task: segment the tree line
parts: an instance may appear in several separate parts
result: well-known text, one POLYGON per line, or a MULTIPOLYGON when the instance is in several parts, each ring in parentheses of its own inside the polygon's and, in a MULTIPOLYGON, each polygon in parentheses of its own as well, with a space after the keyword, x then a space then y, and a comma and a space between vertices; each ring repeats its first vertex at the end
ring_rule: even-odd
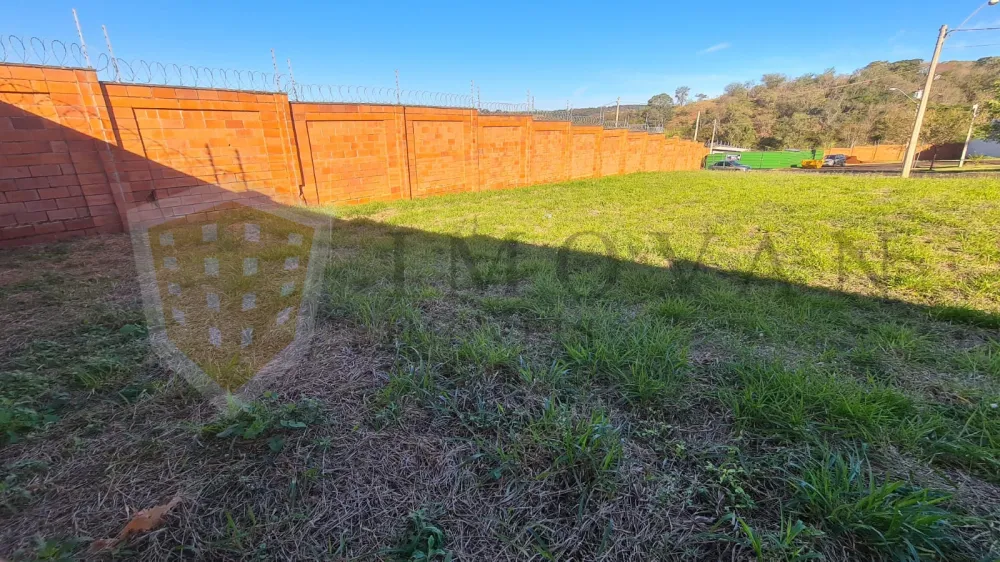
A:
MULTIPOLYGON (((832 68, 820 74, 806 74, 792 79, 780 73, 766 74, 758 81, 728 84, 722 95, 711 99, 700 93, 692 96, 690 87, 679 86, 673 94, 663 93, 653 96, 644 107, 636 110, 636 119, 663 124, 667 134, 693 139, 697 113, 701 114, 697 140, 709 142, 715 121, 717 142, 742 147, 777 150, 787 148, 809 149, 835 145, 848 146, 881 143, 903 144, 908 141, 928 66, 920 58, 893 62, 876 61, 850 74, 837 74, 832 68)), ((989 57, 973 61, 950 61, 939 64, 921 136, 921 143, 939 144, 964 141, 971 122, 973 104, 979 104, 981 109, 976 129, 977 137, 1000 139, 1000 57, 989 57)))

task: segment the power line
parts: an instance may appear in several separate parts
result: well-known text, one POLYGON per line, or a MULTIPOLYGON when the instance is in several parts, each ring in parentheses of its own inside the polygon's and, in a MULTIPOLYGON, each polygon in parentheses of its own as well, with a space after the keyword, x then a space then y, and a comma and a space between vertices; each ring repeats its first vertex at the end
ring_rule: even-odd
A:
POLYGON ((965 45, 956 45, 946 46, 945 49, 961 49, 974 48, 985 47, 1000 46, 1000 43, 994 43, 990 44, 965 45))

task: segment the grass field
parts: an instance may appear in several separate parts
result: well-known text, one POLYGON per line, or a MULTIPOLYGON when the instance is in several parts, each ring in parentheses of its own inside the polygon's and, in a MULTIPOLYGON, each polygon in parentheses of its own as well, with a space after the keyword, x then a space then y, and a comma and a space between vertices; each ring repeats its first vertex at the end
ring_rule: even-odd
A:
POLYGON ((149 355, 127 236, 109 237, 4 252, 0 257, 4 349, 0 358, 0 558, 73 559, 95 538, 114 536, 135 511, 183 497, 163 528, 120 545, 113 555, 123 559, 532 560, 906 560, 993 560, 1000 556, 1000 217, 1000 182, 989 179, 916 179, 690 172, 642 174, 512 190, 334 209, 333 249, 310 359, 258 400, 221 415, 149 355))

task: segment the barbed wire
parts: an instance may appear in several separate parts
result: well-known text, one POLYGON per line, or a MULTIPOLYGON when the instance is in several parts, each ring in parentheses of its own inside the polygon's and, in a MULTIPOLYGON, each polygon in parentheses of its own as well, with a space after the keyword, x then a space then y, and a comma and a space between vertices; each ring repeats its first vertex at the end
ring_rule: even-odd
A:
POLYGON ((485 114, 529 114, 540 120, 560 120, 582 125, 610 125, 603 116, 573 114, 572 110, 535 111, 533 97, 522 103, 481 101, 477 92, 473 95, 383 87, 373 87, 298 83, 289 75, 256 71, 160 62, 143 59, 127 59, 113 56, 111 50, 88 57, 87 49, 79 43, 13 35, 0 35, 0 62, 72 68, 93 68, 101 81, 116 83, 209 88, 288 94, 291 101, 321 103, 361 103, 387 105, 402 105, 477 109, 485 114))
POLYGON ((287 92, 293 101, 320 103, 364 103, 388 105, 403 105, 478 109, 486 113, 528 113, 528 103, 490 102, 480 102, 477 97, 466 94, 457 94, 420 90, 410 90, 387 87, 372 87, 345 85, 306 84, 295 83, 289 85, 287 92))
POLYGON ((282 92, 287 82, 283 76, 265 72, 165 63, 140 59, 127 60, 101 53, 94 68, 100 79, 110 82, 172 86, 197 87, 268 92, 282 92))
POLYGON ((528 103, 491 102, 482 102, 479 106, 479 110, 484 113, 506 113, 525 114, 530 113, 530 107, 528 103))
POLYGON ((664 124, 658 120, 648 121, 645 117, 641 117, 641 122, 633 121, 636 117, 634 107, 640 104, 629 104, 629 109, 624 109, 625 103, 618 114, 618 118, 616 123, 616 103, 611 103, 587 109, 587 113, 577 113, 582 110, 569 109, 565 110, 538 110, 531 113, 536 120, 547 121, 571 121, 574 125, 589 126, 601 126, 608 129, 623 129, 659 133, 665 130, 664 124))
POLYGON ((0 35, 0 63, 10 63, 40 65, 74 68, 87 68, 86 56, 78 43, 58 40, 49 40, 31 36, 0 35))
POLYGON ((471 108, 475 106, 475 100, 471 95, 467 95, 418 90, 406 90, 387 87, 372 87, 345 85, 301 84, 295 83, 288 92, 294 101, 322 103, 365 103, 389 105, 418 105, 442 107, 471 108))

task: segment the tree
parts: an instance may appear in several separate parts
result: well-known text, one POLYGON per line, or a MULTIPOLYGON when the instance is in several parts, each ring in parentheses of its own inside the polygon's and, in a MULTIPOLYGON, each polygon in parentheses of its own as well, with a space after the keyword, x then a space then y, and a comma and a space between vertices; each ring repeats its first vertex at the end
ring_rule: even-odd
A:
POLYGON ((735 97, 739 96, 746 95, 747 91, 747 88, 745 84, 737 82, 733 82, 724 87, 724 93, 726 96, 735 97))
POLYGON ((940 145, 964 140, 971 115, 969 108, 952 106, 950 107, 936 107, 927 112, 925 122, 922 128, 922 140, 933 145, 940 145))
POLYGON ((757 148, 761 150, 780 150, 784 148, 784 144, 782 140, 775 137, 763 137, 758 140, 757 144, 757 148))
POLYGON ((762 82, 765 88, 770 89, 776 89, 787 81, 787 77, 783 74, 777 73, 772 73, 763 75, 762 82))
POLYGON ((654 123, 666 123, 672 117, 674 108, 673 99, 668 93, 661 93, 654 96, 648 100, 647 106, 643 112, 645 117, 650 121, 654 123))
POLYGON ((986 123, 978 128, 977 135, 988 140, 1000 142, 1000 81, 996 81, 993 85, 993 98, 985 101, 983 105, 983 112, 986 117, 986 123))
POLYGON ((681 106, 686 105, 690 91, 690 88, 686 86, 680 86, 675 91, 675 96, 677 103, 677 105, 681 106))
POLYGON ((695 95, 695 99, 698 101, 703 101, 709 98, 708 97, 707 95, 703 93, 699 93, 695 95))
POLYGON ((756 134, 753 127, 753 122, 751 117, 753 108, 749 103, 735 103, 729 105, 724 112, 720 124, 720 138, 731 146, 748 147, 756 142, 756 134))

